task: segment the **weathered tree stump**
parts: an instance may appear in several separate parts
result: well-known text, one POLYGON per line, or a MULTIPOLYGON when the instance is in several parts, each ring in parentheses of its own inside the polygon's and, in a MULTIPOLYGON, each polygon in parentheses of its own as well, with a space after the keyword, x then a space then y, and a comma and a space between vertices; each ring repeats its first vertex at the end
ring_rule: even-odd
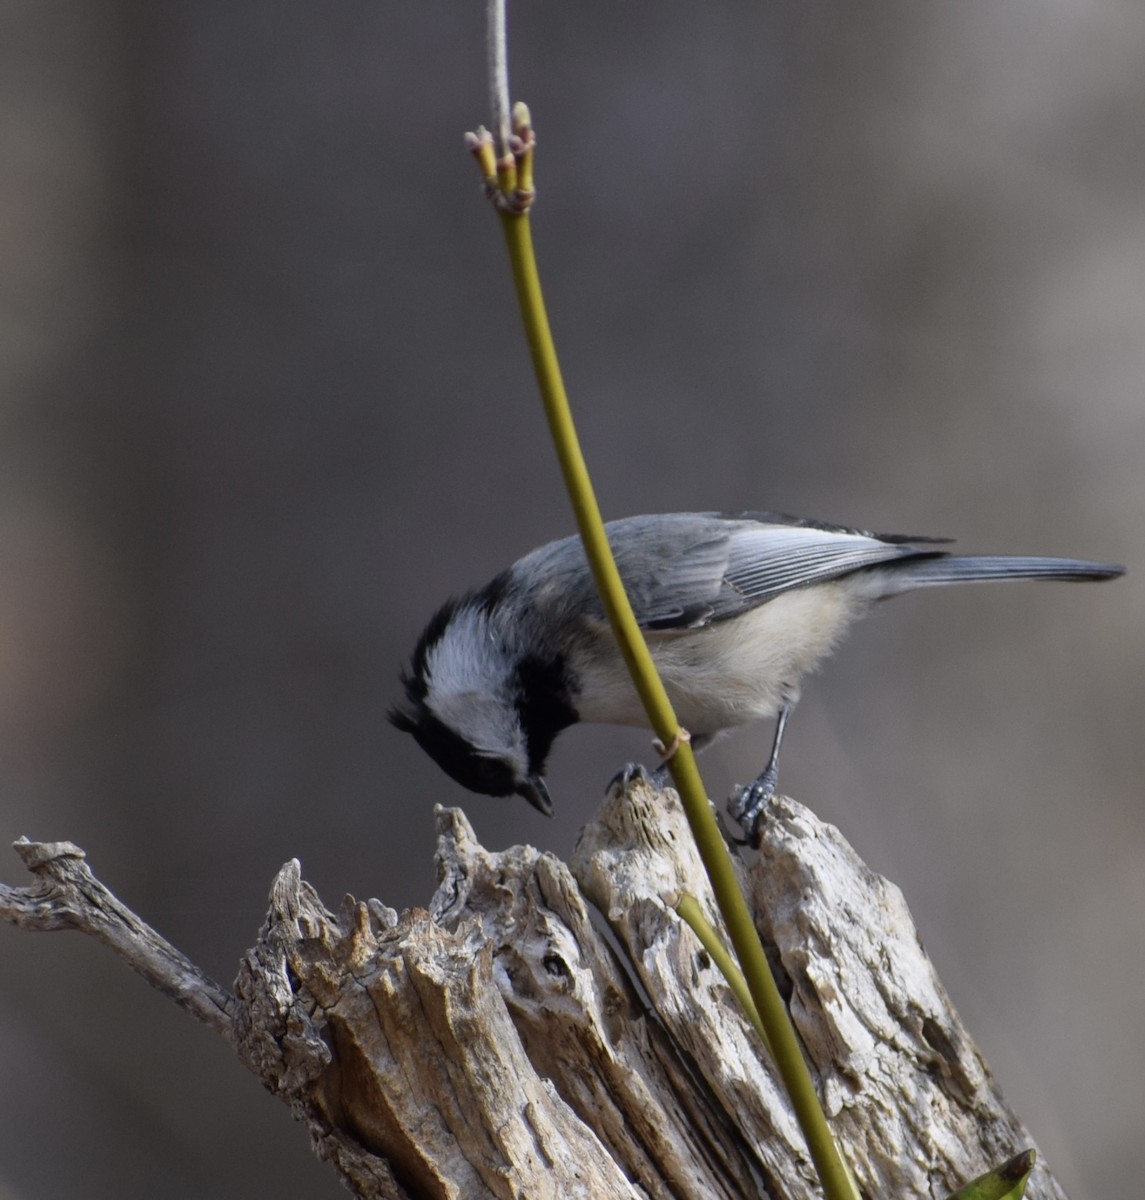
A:
MULTIPOLYGON (((480 846, 460 809, 437 809, 439 886, 428 908, 397 914, 374 899, 328 911, 292 862, 274 880, 267 921, 241 964, 233 995, 215 985, 113 898, 69 843, 16 845, 40 882, 28 889, 0 888, 0 916, 32 929, 80 928, 104 941, 184 1007, 231 1038, 243 1060, 309 1129, 315 1148, 357 1196, 373 1198, 488 1197, 696 1198, 765 1196, 794 1200, 819 1194, 805 1145, 765 1049, 708 956, 665 898, 691 892, 718 929, 719 919, 676 796, 637 782, 610 795, 582 834, 570 865, 525 846, 492 853, 480 846)), ((1005 1103, 927 959, 899 890, 867 869, 836 830, 788 799, 771 805, 759 854, 739 863, 743 883, 831 1120, 864 1195, 937 1198, 1033 1142, 1005 1103)), ((1026 1194, 1054 1200, 1063 1193, 1040 1160, 1026 1194)))

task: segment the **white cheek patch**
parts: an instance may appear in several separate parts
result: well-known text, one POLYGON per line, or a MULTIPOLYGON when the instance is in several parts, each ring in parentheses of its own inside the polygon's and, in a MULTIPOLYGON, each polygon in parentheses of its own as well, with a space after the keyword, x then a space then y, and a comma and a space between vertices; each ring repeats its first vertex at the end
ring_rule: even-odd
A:
POLYGON ((499 640, 485 613, 473 608, 463 608, 456 613, 439 640, 428 652, 426 658, 427 692, 425 706, 441 721, 477 750, 489 753, 508 762, 519 773, 524 773, 527 766, 525 739, 514 708, 508 698, 511 670, 499 640))
POLYGON ((439 639, 428 652, 426 659, 426 672, 431 681, 431 693, 441 699, 494 689, 508 680, 509 668, 487 615, 472 607, 464 607, 455 613, 439 639))

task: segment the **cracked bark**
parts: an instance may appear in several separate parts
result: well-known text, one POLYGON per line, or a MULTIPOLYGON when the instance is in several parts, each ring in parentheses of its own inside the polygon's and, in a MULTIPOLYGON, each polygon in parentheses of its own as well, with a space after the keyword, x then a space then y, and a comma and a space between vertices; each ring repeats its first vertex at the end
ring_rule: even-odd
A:
MULTIPOLYGON (((728 1198, 760 1195, 796 1200, 818 1194, 805 1147, 770 1062, 709 958, 661 896, 690 891, 719 923, 676 796, 636 784, 608 798, 583 832, 570 866, 526 846, 491 853, 478 844, 461 810, 437 809, 439 886, 428 907, 398 914, 375 899, 328 911, 292 861, 273 882, 268 916, 229 994, 114 899, 70 843, 16 843, 37 884, 25 889, 0 886, 0 917, 30 929, 78 928, 107 943, 156 987, 231 1040, 242 1059, 309 1129, 315 1150, 356 1196, 394 1200, 446 1197, 728 1198)), ((745 888, 839 1138, 865 1195, 938 1197, 1033 1142, 1005 1103, 928 961, 899 890, 867 869, 836 830, 788 799, 773 803, 758 860, 740 867, 745 888)), ((1045 1200, 1064 1195, 1040 1160, 1027 1194, 1045 1200)))

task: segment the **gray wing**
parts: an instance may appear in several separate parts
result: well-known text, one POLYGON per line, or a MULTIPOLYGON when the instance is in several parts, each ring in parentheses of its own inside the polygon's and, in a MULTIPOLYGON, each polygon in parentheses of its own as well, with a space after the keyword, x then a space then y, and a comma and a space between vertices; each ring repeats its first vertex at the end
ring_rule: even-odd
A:
POLYGON ((725 517, 714 514, 683 514, 671 516, 631 518, 608 525, 609 536, 638 621, 643 628, 662 630, 692 628, 733 617, 782 593, 896 559, 936 555, 935 551, 906 544, 905 538, 879 536, 858 531, 771 516, 725 517))

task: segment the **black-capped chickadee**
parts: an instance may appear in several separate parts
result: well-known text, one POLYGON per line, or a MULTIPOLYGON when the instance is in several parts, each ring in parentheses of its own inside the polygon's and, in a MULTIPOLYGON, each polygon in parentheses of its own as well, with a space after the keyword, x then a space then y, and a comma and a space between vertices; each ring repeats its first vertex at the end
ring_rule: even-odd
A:
MULTIPOLYGON (((769 763, 755 782, 741 790, 731 809, 754 841, 755 825, 777 782, 780 742, 803 675, 818 666, 849 626, 878 600, 930 585, 1013 579, 1102 580, 1123 574, 1123 567, 1061 558, 1005 556, 956 556, 934 547, 947 539, 875 534, 769 513, 634 516, 606 525, 617 566, 676 714, 698 749, 731 728, 760 718, 778 717, 769 763)), ((498 796, 518 794, 549 816, 553 809, 542 773, 555 736, 578 721, 643 726, 647 718, 606 621, 579 537, 573 536, 532 551, 484 587, 447 602, 425 627, 403 679, 406 702, 389 713, 394 726, 409 732, 451 777, 473 791, 498 796)))

